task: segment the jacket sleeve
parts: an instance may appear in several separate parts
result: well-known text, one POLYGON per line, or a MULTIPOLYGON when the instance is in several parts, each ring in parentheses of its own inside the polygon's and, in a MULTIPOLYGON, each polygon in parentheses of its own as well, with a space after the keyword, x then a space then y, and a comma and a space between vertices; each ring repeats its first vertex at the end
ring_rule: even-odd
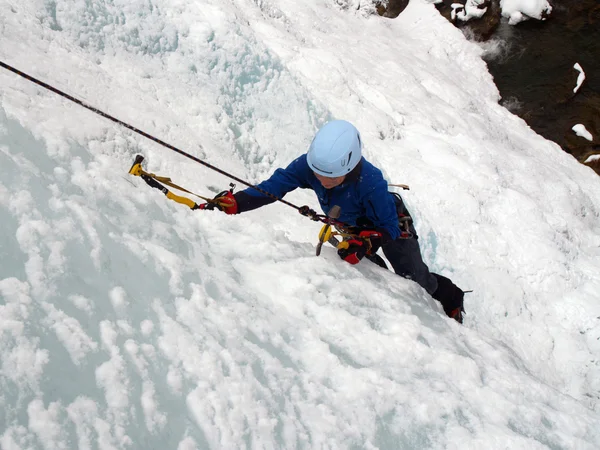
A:
MULTIPOLYGON (((258 188, 269 193, 275 197, 280 198, 284 197, 287 193, 292 191, 299 187, 305 188, 309 186, 307 180, 310 173, 310 169, 306 161, 306 155, 304 154, 292 162, 284 169, 278 168, 270 178, 257 185, 258 188)), ((238 213, 252 210, 274 202, 275 198, 266 195, 253 188, 248 188, 243 191, 238 192, 235 196, 238 206, 238 213)))
POLYGON ((384 240, 388 238, 395 241, 400 235, 400 230, 398 222, 398 215, 392 195, 388 191, 388 184, 381 175, 369 183, 365 183, 369 188, 367 192, 363 195, 363 203, 365 207, 367 217, 375 226, 376 230, 384 232, 384 240))

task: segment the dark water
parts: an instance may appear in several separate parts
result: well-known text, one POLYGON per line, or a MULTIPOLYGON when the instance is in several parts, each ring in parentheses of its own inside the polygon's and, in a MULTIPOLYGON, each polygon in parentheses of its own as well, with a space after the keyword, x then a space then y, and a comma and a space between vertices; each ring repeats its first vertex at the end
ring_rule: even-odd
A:
POLYGON ((502 96, 504 105, 520 116, 539 134, 554 141, 579 160, 583 160, 590 154, 600 152, 600 0, 554 0, 553 4, 554 10, 552 16, 546 21, 531 20, 511 27, 503 20, 491 39, 500 39, 508 44, 505 53, 487 60, 489 69, 502 96), (581 122, 594 137, 594 143, 574 134, 571 127, 581 122), (572 67, 579 62, 586 75, 586 81, 576 95, 572 95, 579 72, 572 67))

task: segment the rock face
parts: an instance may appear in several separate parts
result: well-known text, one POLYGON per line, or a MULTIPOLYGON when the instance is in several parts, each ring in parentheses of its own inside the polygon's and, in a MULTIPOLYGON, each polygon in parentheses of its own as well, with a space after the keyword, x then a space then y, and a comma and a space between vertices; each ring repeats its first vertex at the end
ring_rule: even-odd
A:
MULTIPOLYGON (((444 0, 436 6, 441 14, 476 40, 483 41, 493 38, 499 38, 507 43, 507 49, 501 58, 486 57, 489 69, 502 96, 502 104, 521 117, 539 134, 557 143, 566 151, 583 163, 592 154, 600 153, 600 5, 598 0, 554 0, 552 15, 545 22, 534 20, 522 22, 515 26, 508 25, 501 17, 500 0, 486 0, 485 5, 487 9, 483 17, 465 22, 460 20, 458 3, 465 5, 471 0, 444 0), (576 124, 583 124, 593 137, 591 142, 573 132, 572 127, 576 124), (573 67, 578 62, 585 73, 586 79, 578 91, 574 92, 579 74, 573 67)), ((586 163, 600 174, 600 162, 586 163)))
MULTIPOLYGON (((580 0, 576 2, 565 0, 556 0, 552 18, 546 22, 524 23, 512 28, 509 54, 500 61, 488 60, 488 66, 503 97, 515 97, 522 105, 513 111, 525 120, 539 134, 558 143, 562 148, 583 163, 591 154, 600 152, 600 57, 600 6, 596 0, 580 0), (576 124, 583 124, 593 137, 591 142, 573 132, 572 127, 576 124), (585 73, 585 80, 579 89, 575 92, 580 72, 573 67, 578 63, 585 73)), ((598 162, 592 166, 599 173, 598 162)))
MULTIPOLYGON (((600 174, 600 159, 589 159, 590 155, 600 154, 600 4, 598 0, 552 0, 552 16, 542 17, 545 21, 529 20, 514 26, 508 25, 506 19, 502 19, 501 0, 443 0, 435 5, 442 15, 457 26, 465 31, 468 37, 478 41, 484 41, 497 37, 508 44, 506 50, 501 59, 487 58, 488 67, 503 98, 501 103, 525 120, 537 133, 557 143, 567 152, 600 174), (573 132, 572 127, 576 124, 583 124, 593 137, 591 142, 573 132), (579 63, 587 78, 578 90, 574 92, 580 73, 573 68, 579 63)), ((395 18, 408 6, 409 0, 381 0, 376 6, 378 14, 385 17, 395 18)))

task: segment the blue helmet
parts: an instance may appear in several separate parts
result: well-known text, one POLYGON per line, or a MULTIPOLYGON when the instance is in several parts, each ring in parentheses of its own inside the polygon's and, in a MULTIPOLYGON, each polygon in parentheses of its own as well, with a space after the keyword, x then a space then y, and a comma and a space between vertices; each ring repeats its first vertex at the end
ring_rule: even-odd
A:
POLYGON ((359 132, 351 123, 343 120, 337 120, 326 123, 316 134, 310 146, 307 156, 307 161, 310 168, 319 175, 332 178, 346 175, 354 169, 361 159, 361 154, 362 144, 359 132))

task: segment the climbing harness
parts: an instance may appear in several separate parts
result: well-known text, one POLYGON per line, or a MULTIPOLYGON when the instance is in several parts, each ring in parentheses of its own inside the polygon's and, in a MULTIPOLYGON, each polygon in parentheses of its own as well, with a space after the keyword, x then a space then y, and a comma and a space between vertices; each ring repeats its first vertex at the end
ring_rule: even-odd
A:
MULTIPOLYGON (((410 239, 414 237, 414 234, 409 230, 413 224, 413 220, 411 216, 403 213, 398 210, 399 225, 400 231, 400 239, 410 239)), ((398 206, 398 202, 403 205, 403 200, 399 194, 395 192, 389 192, 396 198, 396 203, 398 206)), ((392 186, 401 187, 406 190, 410 188, 406 185, 389 185, 392 186)))

